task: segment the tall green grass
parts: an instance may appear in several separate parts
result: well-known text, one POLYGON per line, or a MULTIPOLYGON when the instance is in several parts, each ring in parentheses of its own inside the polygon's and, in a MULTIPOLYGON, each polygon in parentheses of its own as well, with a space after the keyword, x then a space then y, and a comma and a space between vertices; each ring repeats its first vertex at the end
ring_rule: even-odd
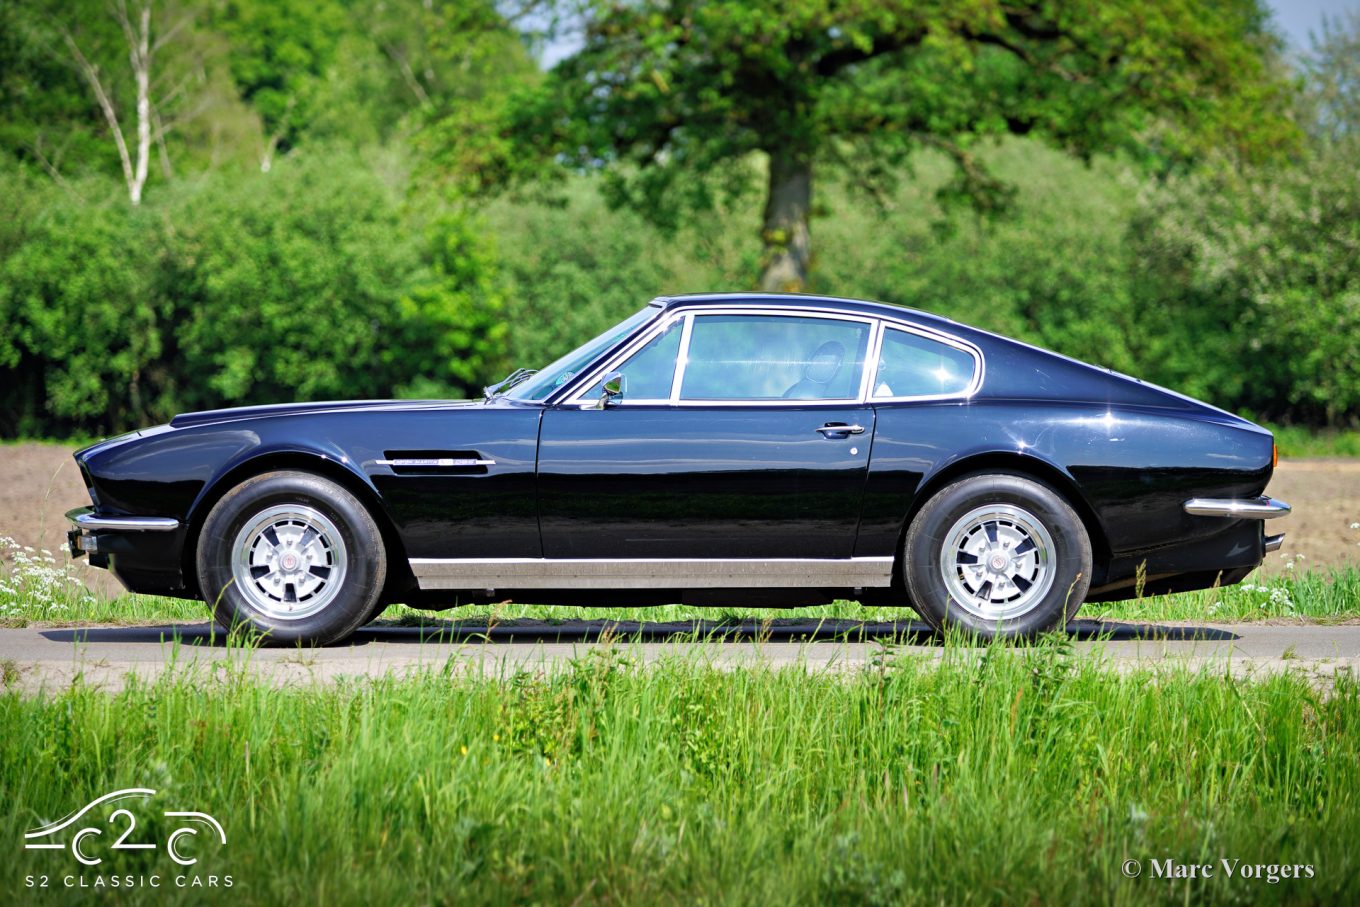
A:
MULTIPOLYGON (((67 852, 20 851, 22 833, 117 788, 145 785, 161 792, 139 815, 148 840, 171 829, 158 810, 204 810, 223 822, 228 844, 193 841, 197 874, 232 875, 231 891, 156 891, 161 900, 326 904, 605 903, 1356 903, 1360 896, 1360 685, 1344 674, 1326 691, 1293 673, 1250 682, 1176 667, 1121 674, 1050 644, 1031 650, 946 648, 940 662, 884 655, 873 669, 851 674, 757 667, 721 671, 693 658, 636 670, 627 649, 598 649, 563 673, 484 677, 449 668, 411 679, 278 689, 232 669, 215 677, 173 676, 112 695, 81 686, 44 698, 0 693, 1 838, 12 850, 0 864, 0 899, 35 903, 75 899, 72 891, 30 892, 25 875, 183 873, 161 853, 88 850, 108 857, 102 867, 79 867, 67 852), (1121 874, 1128 859, 1313 865, 1312 879, 1174 881, 1121 874)), ((110 903, 141 902, 148 891, 101 894, 110 903)))
POLYGON ((1230 622, 1285 618, 1305 618, 1326 621, 1360 618, 1360 570, 1352 567, 1327 571, 1292 570, 1266 579, 1255 573, 1240 584, 1166 596, 1160 596, 1110 603, 1091 603, 1083 608, 1078 617, 1124 620, 1160 620, 1230 622))
POLYGON ((1291 425, 1267 425, 1274 435, 1281 456, 1287 458, 1330 457, 1360 458, 1360 431, 1353 429, 1333 429, 1291 425))

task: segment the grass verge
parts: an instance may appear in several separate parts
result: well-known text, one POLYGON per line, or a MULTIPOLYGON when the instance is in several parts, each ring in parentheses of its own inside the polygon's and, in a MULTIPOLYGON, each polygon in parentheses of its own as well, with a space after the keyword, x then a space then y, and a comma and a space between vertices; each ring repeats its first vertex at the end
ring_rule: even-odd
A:
POLYGON ((1274 434, 1281 456, 1289 458, 1322 457, 1360 457, 1360 431, 1353 429, 1339 429, 1311 428, 1303 426, 1266 425, 1268 429, 1274 434))
POLYGON ((693 658, 635 669, 627 649, 600 649, 552 676, 479 677, 450 668, 409 679, 277 689, 231 669, 213 678, 172 676, 111 695, 80 686, 45 698, 0 694, 0 770, 6 801, 0 837, 7 842, 112 790, 143 785, 159 792, 138 814, 137 840, 161 840, 174 827, 161 810, 202 810, 220 820, 229 843, 192 840, 197 866, 177 868, 162 851, 111 851, 107 809, 81 821, 106 829, 83 848, 106 862, 82 868, 67 851, 18 851, 0 863, 0 893, 40 903, 25 877, 48 875, 47 901, 73 900, 90 892, 65 888, 64 877, 163 875, 163 889, 105 889, 110 902, 204 900, 238 903, 935 903, 1358 902, 1360 894, 1360 780, 1360 685, 1344 674, 1324 693, 1298 673, 1244 681, 1181 667, 1123 673, 1052 643, 1029 649, 945 647, 941 662, 884 655, 875 668, 850 675, 757 667, 721 671, 693 658), (1151 860, 1214 865, 1213 879, 1157 879, 1151 860), (180 890, 168 880, 178 875, 232 877, 232 889, 180 890), (1312 878, 1287 878, 1259 866, 1311 865, 1312 878), (1134 858, 1144 867, 1140 878, 1126 878, 1120 866, 1134 858), (1241 861, 1230 878, 1218 861, 1241 861))

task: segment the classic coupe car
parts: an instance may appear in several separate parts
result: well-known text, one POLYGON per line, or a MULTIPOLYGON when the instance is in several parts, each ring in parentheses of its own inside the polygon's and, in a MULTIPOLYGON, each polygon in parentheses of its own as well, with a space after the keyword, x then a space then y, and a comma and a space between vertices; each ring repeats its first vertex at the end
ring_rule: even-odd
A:
POLYGON ((540 371, 518 370, 477 401, 363 401, 270 405, 194 413, 84 449, 75 455, 94 506, 71 511, 71 550, 112 571, 131 591, 206 600, 223 626, 249 625, 274 642, 322 644, 344 639, 394 601, 428 609, 509 600, 542 604, 637 605, 672 603, 793 606, 843 599, 913 608, 934 627, 955 626, 986 636, 1028 636, 1065 623, 1083 603, 1237 583, 1283 543, 1261 521, 1288 513, 1288 506, 1263 495, 1277 459, 1271 434, 1237 416, 1156 386, 933 315, 884 304, 822 297, 730 294, 662 298, 540 371))

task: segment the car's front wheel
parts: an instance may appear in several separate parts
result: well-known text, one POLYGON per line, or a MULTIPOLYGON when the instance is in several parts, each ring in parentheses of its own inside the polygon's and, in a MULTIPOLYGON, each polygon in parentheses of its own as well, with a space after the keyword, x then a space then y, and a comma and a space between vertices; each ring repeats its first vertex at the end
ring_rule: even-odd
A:
POLYGON ((1060 494, 1036 480, 1012 474, 978 474, 959 479, 933 496, 915 516, 905 539, 903 570, 907 590, 914 607, 933 627, 960 629, 986 637, 1030 637, 1045 630, 1065 626, 1083 602, 1093 569, 1090 539, 1081 518, 1060 494))
POLYGON ((245 626, 261 634, 270 643, 322 645, 344 639, 366 622, 381 594, 386 574, 385 552, 379 528, 363 504, 341 485, 317 475, 298 471, 276 471, 249 478, 228 492, 212 509, 203 525, 197 553, 197 570, 201 590, 221 625, 233 628, 245 626))

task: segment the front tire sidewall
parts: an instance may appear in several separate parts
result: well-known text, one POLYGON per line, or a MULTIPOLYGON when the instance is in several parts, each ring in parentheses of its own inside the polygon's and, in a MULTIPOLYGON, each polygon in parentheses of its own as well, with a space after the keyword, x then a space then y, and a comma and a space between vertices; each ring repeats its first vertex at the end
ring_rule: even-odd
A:
POLYGON ((230 629, 246 628, 260 634, 266 644, 297 644, 322 645, 344 639, 366 622, 376 605, 385 581, 386 561, 380 531, 366 508, 351 493, 328 479, 305 472, 282 471, 259 475, 235 487, 214 506, 203 526, 198 546, 197 566, 200 588, 219 624, 230 629), (233 545, 241 529, 265 508, 281 504, 307 505, 323 513, 337 527, 345 548, 346 575, 334 599, 318 612, 297 620, 280 619, 259 611, 232 581, 233 545))
POLYGON ((904 578, 912 605, 936 630, 950 628, 985 637, 1030 638, 1047 630, 1065 627, 1085 599, 1092 571, 1092 555, 1089 537, 1082 520, 1062 496, 1045 484, 1023 477, 1005 474, 980 474, 957 480, 930 499, 913 520, 904 544, 904 578), (1025 509, 1046 526, 1055 548, 1051 562, 1055 575, 1051 588, 1027 613, 1009 619, 989 621, 968 611, 952 599, 940 571, 945 539, 954 524, 973 509, 990 504, 1012 504, 1025 509))

